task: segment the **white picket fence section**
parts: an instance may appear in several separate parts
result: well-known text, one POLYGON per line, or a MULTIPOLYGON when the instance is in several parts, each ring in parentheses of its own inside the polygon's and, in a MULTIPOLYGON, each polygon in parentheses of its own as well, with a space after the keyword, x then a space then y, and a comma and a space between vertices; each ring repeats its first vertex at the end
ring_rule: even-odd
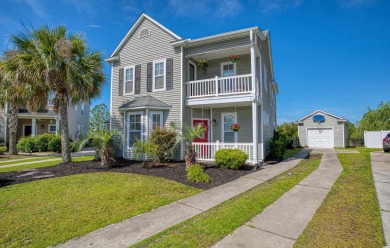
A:
POLYGON ((187 82, 187 97, 189 98, 209 96, 214 96, 235 94, 244 93, 248 93, 252 91, 252 80, 251 74, 246 74, 244 75, 239 75, 227 77, 217 77, 208 79, 192 81, 187 82))
POLYGON ((366 148, 383 148, 383 139, 389 132, 390 134, 390 130, 382 130, 380 131, 364 131, 364 144, 366 148))
POLYGON ((215 153, 219 150, 224 148, 228 148, 239 149, 248 154, 248 158, 247 162, 253 162, 253 144, 251 143, 224 143, 216 142, 212 143, 202 142, 194 142, 193 145, 194 149, 195 149, 197 154, 196 159, 199 160, 210 161, 214 160, 215 156, 215 153))

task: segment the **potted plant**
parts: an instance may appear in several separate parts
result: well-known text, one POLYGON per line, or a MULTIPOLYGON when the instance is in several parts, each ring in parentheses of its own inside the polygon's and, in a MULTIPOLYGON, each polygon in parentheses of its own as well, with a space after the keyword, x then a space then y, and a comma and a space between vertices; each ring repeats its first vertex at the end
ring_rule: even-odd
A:
POLYGON ((229 56, 229 59, 232 60, 230 61, 234 63, 239 60, 239 56, 235 54, 233 54, 229 56))
POLYGON ((240 128, 239 124, 237 123, 234 124, 230 126, 231 127, 229 128, 235 132, 238 132, 240 128))
POLYGON ((201 58, 198 62, 198 66, 204 71, 206 71, 206 67, 208 67, 208 63, 207 59, 202 58, 202 60, 201 58))

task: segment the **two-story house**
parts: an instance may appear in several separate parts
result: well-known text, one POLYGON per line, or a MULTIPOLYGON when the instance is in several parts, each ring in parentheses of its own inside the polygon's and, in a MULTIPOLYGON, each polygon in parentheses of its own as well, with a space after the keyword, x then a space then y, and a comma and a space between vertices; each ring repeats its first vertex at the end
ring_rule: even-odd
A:
MULTIPOLYGON (((249 155, 249 162, 256 164, 264 159, 269 152, 268 141, 272 138, 276 125, 276 95, 279 91, 278 86, 274 79, 269 31, 261 31, 258 26, 191 40, 182 38, 147 15, 142 14, 106 61, 111 64, 111 129, 124 130, 124 140, 120 155, 126 158, 132 158, 132 146, 136 139, 147 139, 152 129, 158 125, 168 127, 172 121, 188 125, 195 125, 199 123, 208 127, 206 133, 193 144, 198 151, 197 160, 213 160, 217 150, 223 148, 239 148, 249 155), (235 122, 241 127, 237 133, 230 128, 235 122), (199 64, 202 59, 207 61, 207 68, 199 64), (239 60, 234 61, 233 57, 239 60)), ((175 157, 182 160, 185 156, 182 143, 175 157)))
MULTIPOLYGON (((48 133, 59 134, 60 128, 60 115, 54 111, 54 104, 53 100, 55 96, 55 93, 50 93, 48 99, 48 103, 45 109, 38 112, 31 112, 22 105, 18 110, 18 120, 17 141, 22 137, 40 135, 38 134, 48 133)), ((70 138, 75 139, 89 130, 90 122, 90 102, 84 102, 76 105, 70 105, 68 108, 68 121, 70 138)), ((9 131, 7 123, 8 123, 9 113, 7 105, 6 104, 5 109, 0 109, 0 135, 8 144, 9 136, 9 131)))

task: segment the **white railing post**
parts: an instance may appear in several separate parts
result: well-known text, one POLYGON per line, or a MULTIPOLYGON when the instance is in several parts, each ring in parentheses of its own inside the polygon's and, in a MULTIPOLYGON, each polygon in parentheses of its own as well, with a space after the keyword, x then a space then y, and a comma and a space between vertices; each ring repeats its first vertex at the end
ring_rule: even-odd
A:
POLYGON ((219 90, 218 76, 215 76, 215 88, 216 92, 215 93, 217 97, 219 93, 218 94, 219 90))

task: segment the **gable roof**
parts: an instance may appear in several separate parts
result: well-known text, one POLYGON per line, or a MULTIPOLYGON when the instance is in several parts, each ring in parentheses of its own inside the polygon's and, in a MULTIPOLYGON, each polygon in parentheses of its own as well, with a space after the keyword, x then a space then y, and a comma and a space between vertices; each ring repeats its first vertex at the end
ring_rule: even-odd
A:
POLYGON ((135 98, 120 106, 118 109, 120 112, 125 110, 136 109, 170 109, 171 107, 172 106, 162 101, 151 96, 144 96, 142 97, 135 97, 135 98))
POLYGON ((160 28, 169 34, 176 39, 182 39, 182 38, 164 26, 146 14, 144 12, 138 19, 125 36, 119 44, 115 49, 113 53, 110 56, 110 58, 115 56, 117 53, 124 45, 129 38, 135 31, 140 24, 141 24, 144 19, 146 19, 153 23, 160 28))
POLYGON ((331 116, 339 120, 340 121, 346 121, 344 122, 348 121, 347 119, 331 114, 322 110, 317 110, 304 117, 296 121, 296 123, 302 122, 302 121, 315 114, 321 113, 324 114, 331 116))

